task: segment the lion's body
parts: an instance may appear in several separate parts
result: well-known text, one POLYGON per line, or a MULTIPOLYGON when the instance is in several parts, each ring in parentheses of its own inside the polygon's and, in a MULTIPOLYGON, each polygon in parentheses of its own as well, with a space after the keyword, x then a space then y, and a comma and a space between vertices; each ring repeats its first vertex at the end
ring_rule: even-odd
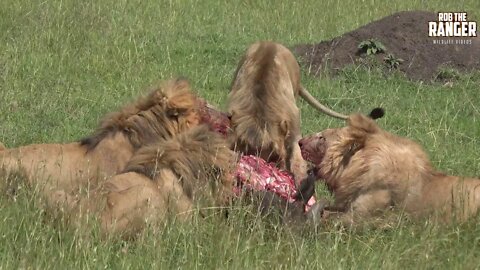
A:
POLYGON ((59 144, 35 144, 7 150, 0 152, 0 168, 2 168, 7 172, 18 172, 23 173, 30 185, 37 184, 44 184, 45 186, 39 188, 46 188, 50 190, 60 189, 72 191, 81 186, 95 185, 98 179, 103 179, 119 172, 123 169, 130 158, 133 154, 134 149, 126 136, 122 134, 116 134, 110 138, 106 138, 99 143, 95 149, 89 151, 79 143, 59 144))
POLYGON ((232 171, 236 164, 236 154, 227 147, 226 140, 216 133, 209 131, 207 126, 199 126, 177 136, 140 149, 133 157, 126 167, 125 173, 117 175, 108 180, 103 188, 107 194, 107 206, 101 216, 103 229, 109 234, 116 233, 130 235, 141 230, 145 224, 164 220, 167 214, 172 214, 184 221, 190 217, 195 207, 209 207, 217 205, 226 205, 233 191, 233 183, 232 171))
POLYGON ((297 143, 301 136, 300 125, 300 111, 296 105, 295 100, 300 88, 300 71, 297 61, 289 50, 280 44, 268 42, 259 42, 249 47, 239 64, 228 100, 228 111, 231 115, 231 125, 233 130, 230 137, 238 150, 246 154, 257 155, 268 161, 278 162, 281 168, 289 170, 294 173, 297 182, 306 176, 306 165, 300 154, 300 150, 297 143))
POLYGON ((464 221, 477 214, 480 204, 480 179, 448 176, 438 172, 432 167, 427 155, 417 143, 409 139, 397 136, 380 129, 374 121, 362 115, 353 115, 349 118, 347 127, 336 129, 330 129, 302 141, 302 151, 319 151, 320 147, 314 144, 324 144, 325 154, 318 165, 319 173, 335 197, 335 202, 332 208, 342 210, 341 220, 352 225, 360 220, 365 220, 391 208, 396 208, 415 218, 430 216, 434 216, 445 222, 449 222, 453 220, 464 221))
POLYGON ((120 111, 109 114, 102 121, 95 134, 79 142, 64 144, 38 144, 0 151, 0 171, 7 175, 20 172, 31 186, 38 187, 41 193, 47 198, 47 202, 58 203, 57 198, 51 194, 60 193, 73 196, 78 193, 79 188, 93 188, 101 181, 122 171, 136 150, 142 146, 156 141, 162 138, 168 138, 198 124, 199 118, 196 111, 196 100, 191 92, 188 82, 184 80, 171 80, 163 83, 152 91, 148 96, 124 107, 120 111))

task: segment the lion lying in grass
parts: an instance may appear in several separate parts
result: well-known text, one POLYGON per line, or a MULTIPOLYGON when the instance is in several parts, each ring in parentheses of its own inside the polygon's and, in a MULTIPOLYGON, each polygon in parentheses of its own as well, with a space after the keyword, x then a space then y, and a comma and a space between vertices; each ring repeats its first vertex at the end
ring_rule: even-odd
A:
POLYGON ((409 139, 400 137, 382 130, 372 119, 360 114, 353 114, 348 118, 346 127, 327 130, 305 138, 300 141, 303 157, 314 163, 318 177, 323 179, 335 198, 333 205, 325 208, 329 211, 338 211, 324 216, 325 219, 338 220, 347 225, 352 225, 383 213, 388 209, 396 208, 415 218, 430 216, 437 217, 443 222, 464 221, 477 214, 480 204, 480 180, 476 179, 446 175, 435 170, 432 166, 427 155, 419 144, 409 139))
POLYGON ((192 214, 195 207, 201 206, 206 207, 226 205, 233 191, 233 183, 232 171, 235 167, 237 155, 229 149, 225 140, 221 135, 210 131, 206 125, 201 125, 167 140, 163 140, 139 150, 129 162, 124 172, 113 177, 106 181, 102 188, 102 192, 106 192, 107 206, 101 215, 102 228, 106 234, 121 234, 125 236, 131 236, 141 230, 148 223, 154 223, 164 220, 167 214, 174 214, 181 220, 187 220, 192 214))
POLYGON ((78 189, 96 186, 99 181, 123 171, 127 163, 137 149, 146 144, 156 141, 161 138, 169 138, 198 124, 199 118, 196 107, 196 98, 191 92, 189 83, 181 78, 164 82, 152 91, 148 96, 141 98, 117 111, 109 114, 101 121, 100 126, 94 134, 78 142, 63 144, 36 144, 0 151, 0 171, 7 177, 2 177, 3 182, 10 174, 19 172, 24 175, 28 184, 39 188, 41 194, 45 195, 48 203, 55 203, 59 200, 70 200, 69 195, 79 193, 78 189), (60 193, 56 193, 57 189, 60 193))
MULTIPOLYGON (((101 215, 102 230, 108 235, 122 235, 127 238, 133 236, 147 225, 164 221, 168 214, 173 214, 180 220, 184 221, 190 218, 195 208, 199 207, 202 215, 202 209, 228 206, 232 198, 243 198, 246 194, 263 215, 272 210, 279 210, 285 220, 305 222, 309 217, 304 211, 305 206, 309 207, 314 203, 310 200, 313 193, 297 193, 292 176, 285 171, 281 171, 256 156, 240 156, 228 148, 227 141, 221 132, 212 132, 207 124, 193 128, 176 136, 139 149, 128 163, 124 173, 114 176, 105 182, 100 192, 106 197, 107 204, 101 215)), ((94 203, 93 208, 99 205, 100 200, 95 199, 88 203, 94 203)))

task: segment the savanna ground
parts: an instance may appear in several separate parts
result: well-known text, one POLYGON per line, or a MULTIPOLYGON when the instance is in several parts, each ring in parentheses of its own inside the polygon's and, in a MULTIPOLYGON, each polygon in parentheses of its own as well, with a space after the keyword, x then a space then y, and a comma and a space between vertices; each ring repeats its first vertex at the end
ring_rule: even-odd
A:
MULTIPOLYGON (((275 40, 290 46, 301 43, 315 43, 335 37, 369 22, 400 10, 468 11, 470 18, 480 19, 480 4, 478 0, 454 1, 358 1, 200 1, 112 1, 55 1, 1 0, 0 5, 0 140, 9 147, 37 142, 64 142, 76 140, 92 132, 100 117, 143 92, 152 82, 179 74, 189 78, 197 92, 216 105, 223 106, 237 61, 247 45, 257 40, 275 40)), ((480 267, 480 227, 475 220, 467 224, 442 227, 429 222, 414 223, 401 219, 382 229, 366 229, 353 232, 339 229, 299 232, 258 219, 239 211, 227 222, 215 216, 197 220, 191 224, 169 224, 150 229, 135 242, 124 242, 115 239, 101 240, 96 230, 86 233, 68 229, 46 217, 30 192, 20 191, 16 199, 0 196, 0 268, 89 268, 158 268, 239 269, 262 268, 359 269, 448 268, 471 269, 480 267)), ((310 91, 328 105, 341 112, 359 111, 366 112, 377 105, 386 108, 388 115, 378 123, 387 130, 415 139, 425 146, 435 166, 448 173, 480 177, 480 74, 461 75, 451 87, 410 82, 398 75, 386 76, 374 69, 370 70, 350 68, 335 78, 325 76, 320 79, 304 76, 302 81, 310 91)), ((303 134, 344 124, 316 112, 301 101, 303 134)))

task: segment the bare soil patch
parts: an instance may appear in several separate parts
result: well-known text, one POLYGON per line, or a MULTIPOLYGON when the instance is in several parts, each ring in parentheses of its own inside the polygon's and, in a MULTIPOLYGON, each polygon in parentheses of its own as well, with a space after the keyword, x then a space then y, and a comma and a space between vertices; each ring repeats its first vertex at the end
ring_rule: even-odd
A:
POLYGON ((438 15, 432 12, 418 11, 406 11, 393 14, 373 22, 328 41, 323 41, 317 44, 303 44, 295 46, 293 50, 299 58, 300 62, 307 68, 310 74, 317 75, 323 70, 332 71, 334 74, 348 65, 357 65, 367 62, 371 64, 371 60, 386 67, 385 57, 390 54, 403 60, 396 68, 403 72, 409 79, 429 82, 436 79, 443 80, 445 75, 444 69, 453 69, 463 72, 467 71, 480 70, 480 35, 474 38, 438 38, 428 37, 428 21, 436 21, 438 15), (366 53, 358 48, 360 42, 372 39, 380 41, 386 48, 384 52, 368 57, 366 53), (434 44, 434 40, 439 41, 441 44, 434 44))

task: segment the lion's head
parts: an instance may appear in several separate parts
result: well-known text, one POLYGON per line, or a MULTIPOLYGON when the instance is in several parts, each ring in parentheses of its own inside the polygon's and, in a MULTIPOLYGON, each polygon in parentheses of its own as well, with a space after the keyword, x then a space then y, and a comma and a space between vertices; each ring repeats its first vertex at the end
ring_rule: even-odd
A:
POLYGON ((101 122, 99 127, 93 135, 81 140, 80 144, 86 146, 88 150, 92 150, 105 138, 119 132, 123 133, 130 141, 135 149, 163 138, 168 138, 199 124, 200 119, 196 102, 196 96, 192 93, 189 82, 185 79, 179 78, 162 82, 153 88, 150 93, 145 97, 141 97, 137 101, 125 106, 118 111, 108 114, 101 122))
POLYGON ((347 120, 347 126, 341 128, 327 129, 321 132, 302 138, 299 142, 303 158, 313 164, 317 177, 327 180, 348 164, 353 155, 364 146, 368 136, 380 131, 380 129, 372 118, 361 114, 351 114, 347 120))
POLYGON ((223 196, 229 197, 233 189, 233 185, 232 170, 235 168, 237 155, 229 149, 226 141, 220 134, 211 131, 207 125, 200 125, 169 139, 161 140, 154 144, 140 148, 127 165, 125 172, 135 172, 143 174, 154 180, 163 170, 170 170, 180 179, 183 191, 191 200, 197 197, 213 196, 217 202, 223 200, 223 196))

